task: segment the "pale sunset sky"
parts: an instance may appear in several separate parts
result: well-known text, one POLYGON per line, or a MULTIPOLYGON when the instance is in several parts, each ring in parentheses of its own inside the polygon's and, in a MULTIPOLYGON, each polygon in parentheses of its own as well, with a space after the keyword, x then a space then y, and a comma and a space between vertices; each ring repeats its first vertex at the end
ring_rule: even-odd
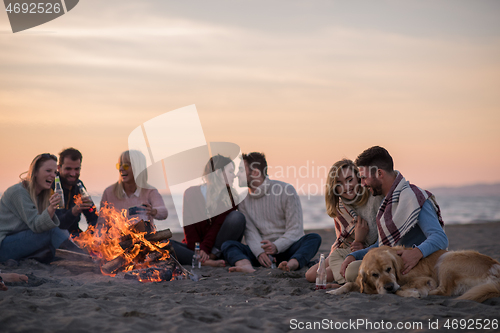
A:
POLYGON ((329 167, 343 157, 354 159, 366 148, 377 145, 387 148, 395 160, 395 166, 408 180, 424 188, 500 182, 500 1, 235 1, 83 0, 70 12, 55 20, 29 30, 13 34, 4 7, 0 3, 0 193, 15 184, 37 154, 47 152, 58 154, 64 147, 75 147, 83 153, 82 179, 91 193, 100 193, 119 178, 115 167, 119 154, 126 149, 129 133, 145 121, 170 111, 195 103, 207 141, 226 141, 238 144, 243 152, 264 151, 272 168, 302 167, 302 178, 297 181, 292 174, 278 179, 296 184, 324 184, 325 172, 318 177, 317 166, 329 167))

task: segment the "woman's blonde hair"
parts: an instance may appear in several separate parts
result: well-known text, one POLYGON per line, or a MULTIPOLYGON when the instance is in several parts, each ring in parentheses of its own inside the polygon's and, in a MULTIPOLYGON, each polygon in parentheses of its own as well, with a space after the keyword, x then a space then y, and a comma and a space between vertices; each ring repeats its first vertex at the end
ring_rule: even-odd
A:
POLYGON ((226 185, 225 179, 223 175, 224 167, 230 164, 234 165, 233 161, 229 158, 219 155, 217 155, 210 158, 204 169, 203 177, 207 185, 206 205, 209 213, 211 214, 217 211, 220 211, 220 204, 226 209, 232 208, 234 201, 234 194, 237 192, 230 186, 232 184, 226 185), (228 189, 230 191, 232 198, 228 194, 228 189))
POLYGON ((42 190, 37 196, 36 191, 36 175, 38 171, 44 162, 49 160, 53 160, 57 163, 57 156, 47 153, 43 153, 36 156, 31 163, 29 169, 26 173, 26 177, 21 177, 24 173, 20 175, 20 178, 24 187, 26 188, 33 202, 39 213, 42 213, 49 205, 49 200, 52 193, 52 189, 48 189, 42 190))
MULTIPOLYGON (((147 172, 147 168, 146 159, 144 155, 139 151, 135 150, 129 150, 122 152, 119 158, 119 164, 123 164, 123 162, 127 160, 134 175, 134 181, 139 189, 145 188, 150 188, 147 182, 148 177, 147 172)), ((113 192, 116 197, 121 200, 125 198, 124 193, 124 186, 120 178, 115 184, 113 188, 113 192)))
POLYGON ((334 218, 338 216, 340 197, 342 192, 338 193, 337 188, 339 175, 342 170, 346 168, 351 168, 356 176, 358 183, 355 187, 356 192, 356 196, 351 204, 354 206, 362 206, 366 204, 370 195, 369 191, 361 186, 361 181, 359 177, 359 170, 352 160, 347 159, 343 159, 333 164, 328 174, 326 183, 325 200, 327 213, 330 217, 334 218))

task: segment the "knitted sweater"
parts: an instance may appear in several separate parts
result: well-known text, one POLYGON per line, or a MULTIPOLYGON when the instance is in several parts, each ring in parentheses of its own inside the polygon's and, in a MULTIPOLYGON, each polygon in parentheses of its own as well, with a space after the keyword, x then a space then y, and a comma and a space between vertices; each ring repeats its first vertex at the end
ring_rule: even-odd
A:
POLYGON ((376 216, 379 208, 384 197, 380 195, 378 196, 373 196, 371 194, 367 202, 364 206, 356 207, 356 206, 352 208, 357 212, 357 214, 366 221, 369 227, 369 232, 366 237, 365 246, 370 246, 378 240, 378 230, 376 220, 376 216))
POLYGON ((289 184, 279 181, 271 180, 267 177, 262 185, 253 193, 248 193, 248 195, 239 205, 239 210, 244 214, 246 221, 245 239, 253 254, 257 257, 265 251, 261 248, 261 240, 270 240, 276 245, 278 253, 286 251, 292 244, 300 239, 304 235, 302 210, 300 200, 295 189, 289 184))
POLYGON ((5 191, 0 200, 0 244, 7 235, 17 233, 24 230, 30 229, 35 233, 41 233, 59 226, 60 222, 56 215, 51 219, 46 208, 40 215, 26 188, 20 182, 5 191))

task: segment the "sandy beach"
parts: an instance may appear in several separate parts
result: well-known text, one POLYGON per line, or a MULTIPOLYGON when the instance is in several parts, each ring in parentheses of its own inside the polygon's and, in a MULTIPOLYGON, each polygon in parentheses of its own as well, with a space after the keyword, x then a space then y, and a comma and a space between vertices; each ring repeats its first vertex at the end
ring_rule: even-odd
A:
MULTIPOLYGON (((228 273, 227 268, 214 268, 202 267, 202 280, 195 282, 188 280, 153 283, 142 283, 117 277, 106 277, 92 269, 71 270, 54 264, 46 265, 28 260, 15 267, 0 266, 3 272, 23 273, 29 275, 29 283, 10 284, 8 292, 0 292, 0 332, 239 332, 277 332, 298 331, 302 328, 312 328, 316 321, 316 330, 341 330, 346 332, 407 331, 452 331, 453 324, 461 331, 471 331, 481 320, 484 325, 490 320, 500 321, 500 298, 493 298, 481 304, 468 301, 457 301, 450 297, 432 296, 422 299, 403 298, 395 295, 369 295, 354 293, 343 296, 328 295, 323 291, 315 291, 314 286, 303 278, 306 268, 296 272, 285 273, 278 270, 259 268, 252 274, 228 273), (460 329, 460 324, 466 324, 465 329, 460 329)), ((472 249, 500 260, 500 249, 498 238, 500 231, 500 221, 481 224, 459 225, 449 225, 445 228, 450 241, 449 250, 472 249)), ((319 252, 327 254, 335 236, 334 229, 309 231, 318 233, 324 238, 319 252)), ((491 321, 488 331, 498 331, 491 321)), ((174 239, 181 240, 183 235, 174 234, 174 239)))

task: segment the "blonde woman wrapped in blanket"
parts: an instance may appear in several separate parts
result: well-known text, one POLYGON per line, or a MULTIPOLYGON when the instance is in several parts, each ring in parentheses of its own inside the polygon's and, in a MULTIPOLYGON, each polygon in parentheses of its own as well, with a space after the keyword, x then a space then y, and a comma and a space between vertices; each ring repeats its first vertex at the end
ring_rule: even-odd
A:
MULTIPOLYGON (((345 283, 345 279, 340 273, 341 266, 346 256, 353 252, 367 247, 376 242, 378 235, 376 221, 376 215, 383 196, 371 196, 369 192, 361 186, 358 169, 352 161, 347 159, 343 159, 333 164, 328 174, 325 192, 325 202, 328 215, 334 219, 336 235, 337 237, 326 260, 327 276, 327 282, 336 284, 327 286, 336 288, 340 284, 345 283)), ((308 282, 315 282, 318 263, 309 269, 305 275, 308 282)))

